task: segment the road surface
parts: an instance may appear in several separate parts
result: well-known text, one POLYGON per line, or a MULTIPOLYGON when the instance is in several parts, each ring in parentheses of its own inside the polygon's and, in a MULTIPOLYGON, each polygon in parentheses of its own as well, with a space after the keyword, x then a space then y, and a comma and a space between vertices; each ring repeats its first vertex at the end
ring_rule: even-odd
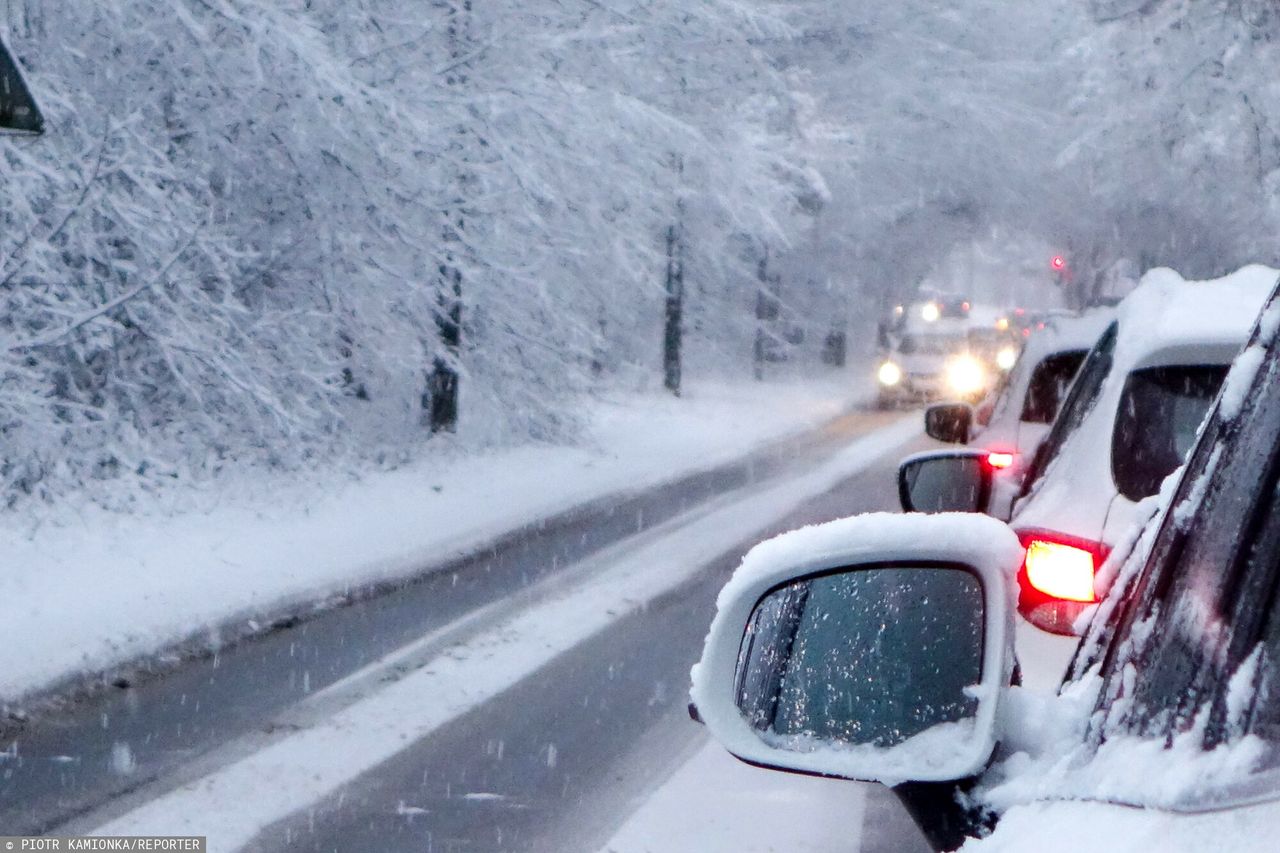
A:
MULTIPOLYGON (((656 491, 601 505, 510 538, 491 551, 445 567, 420 582, 321 615, 222 653, 28 721, 0 778, 0 823, 6 832, 191 831, 209 835, 210 849, 349 851, 597 851, 609 845, 624 825, 635 836, 636 815, 670 780, 696 774, 706 735, 685 713, 688 674, 711 618, 715 594, 745 551, 764 534, 862 511, 895 508, 895 460, 921 442, 900 440, 856 473, 827 483, 809 476, 860 437, 890 431, 898 416, 858 412, 840 420, 815 437, 656 491), (418 678, 426 686, 384 720, 392 684, 403 694, 418 678), (499 679, 503 662, 514 654, 524 662, 499 679), (461 660, 449 682, 439 660, 461 660), (598 625, 576 617, 599 604, 598 625), (791 497, 817 485, 819 493, 799 504, 791 497), (547 626, 527 634, 541 613, 547 626), (376 738, 399 731, 390 745, 376 738), (606 607, 610 591, 623 597, 606 607)), ((922 839, 891 796, 878 787, 826 781, 821 795, 838 804, 848 794, 849 850, 924 850, 922 839)), ((688 850, 731 849, 729 839, 706 835, 688 839, 688 850)), ((750 767, 733 788, 751 789, 750 767)), ((768 773, 772 786, 790 777, 768 773)))

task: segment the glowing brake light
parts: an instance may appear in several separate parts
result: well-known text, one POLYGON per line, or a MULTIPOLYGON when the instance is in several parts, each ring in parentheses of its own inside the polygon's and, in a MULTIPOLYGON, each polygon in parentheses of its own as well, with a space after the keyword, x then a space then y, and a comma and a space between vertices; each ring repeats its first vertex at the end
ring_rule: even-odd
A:
POLYGON ((994 451, 988 453, 986 461, 989 466, 994 469, 1006 469, 1011 467, 1014 462, 1014 454, 1009 452, 994 451))
POLYGON ((1024 567, 1028 583, 1035 589, 1053 598, 1081 602, 1091 602, 1095 600, 1094 590, 1095 554, 1089 550, 1040 538, 1031 538, 1027 541, 1024 567))

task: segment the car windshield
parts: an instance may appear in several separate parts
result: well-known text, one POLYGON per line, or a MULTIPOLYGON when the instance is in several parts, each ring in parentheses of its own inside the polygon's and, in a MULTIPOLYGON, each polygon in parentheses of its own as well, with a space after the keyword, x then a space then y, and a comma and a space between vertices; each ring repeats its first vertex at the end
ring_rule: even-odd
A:
POLYGON ((1121 495, 1135 501, 1156 493, 1163 479, 1182 463, 1194 443, 1198 429, 1227 372, 1226 365, 1168 366, 1134 371, 1128 376, 1122 393, 1112 440, 1111 454, 1113 478, 1121 495))
POLYGON ((898 347, 900 353, 906 355, 945 355, 962 351, 966 348, 967 342, 963 337, 939 335, 915 334, 904 336, 901 340, 898 347))

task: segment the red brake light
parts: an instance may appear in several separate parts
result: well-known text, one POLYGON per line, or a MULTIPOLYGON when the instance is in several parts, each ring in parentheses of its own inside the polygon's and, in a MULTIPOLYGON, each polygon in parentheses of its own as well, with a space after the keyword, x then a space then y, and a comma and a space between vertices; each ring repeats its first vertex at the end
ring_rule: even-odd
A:
POLYGON ((1033 536, 1025 540, 1026 550, 1024 569, 1027 581, 1031 587, 1051 597, 1068 601, 1095 602, 1094 587, 1094 576, 1097 565, 1097 555, 1095 551, 1033 536))
POLYGON ((988 454, 986 460, 988 465, 994 469, 1006 469, 1012 466, 1014 462, 1014 454, 1009 452, 992 451, 988 454))

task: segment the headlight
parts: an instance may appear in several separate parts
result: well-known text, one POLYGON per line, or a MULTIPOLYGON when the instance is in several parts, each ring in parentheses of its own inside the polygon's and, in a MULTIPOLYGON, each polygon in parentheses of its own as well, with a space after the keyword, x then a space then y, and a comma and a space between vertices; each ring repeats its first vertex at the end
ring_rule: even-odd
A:
POLYGON ((1011 346, 1005 346, 998 351, 996 357, 996 363, 999 368, 1006 371, 1011 370, 1016 363, 1018 356, 1017 350, 1011 346))
POLYGON ((947 364, 946 374, 949 387, 953 393, 964 396, 980 392, 987 386, 987 374, 981 363, 972 357, 967 355, 956 357, 947 364))
POLYGON ((941 312, 937 303, 930 302, 923 305, 921 311, 921 316, 924 321, 932 323, 936 321, 940 318, 941 312))
POLYGON ((879 368, 877 374, 878 381, 885 386, 893 386, 898 384, 902 378, 902 371, 894 362, 885 362, 879 368))

